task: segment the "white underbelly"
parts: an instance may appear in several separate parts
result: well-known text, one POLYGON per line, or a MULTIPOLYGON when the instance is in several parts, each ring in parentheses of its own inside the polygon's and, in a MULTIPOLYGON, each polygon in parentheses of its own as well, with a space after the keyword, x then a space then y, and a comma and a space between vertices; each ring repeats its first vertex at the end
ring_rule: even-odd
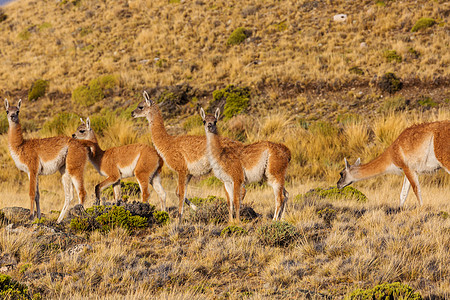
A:
POLYGON ((65 165, 66 161, 67 153, 67 147, 65 147, 58 153, 57 157, 52 160, 47 161, 43 161, 41 158, 40 161, 39 175, 49 175, 53 174, 58 171, 61 167, 65 165))
POLYGON ((212 169, 215 177, 216 177, 223 182, 231 182, 233 181, 230 175, 229 175, 224 171, 222 167, 216 159, 211 155, 209 155, 209 160, 210 166, 212 169))
POLYGON ((130 165, 126 166, 118 166, 119 170, 121 174, 121 178, 131 177, 134 176, 134 171, 136 167, 138 161, 140 157, 140 153, 133 161, 130 165))
POLYGON ((187 165, 190 174, 194 176, 198 176, 206 174, 210 172, 211 168, 208 158, 205 154, 204 156, 202 156, 200 160, 193 162, 188 162, 187 165))

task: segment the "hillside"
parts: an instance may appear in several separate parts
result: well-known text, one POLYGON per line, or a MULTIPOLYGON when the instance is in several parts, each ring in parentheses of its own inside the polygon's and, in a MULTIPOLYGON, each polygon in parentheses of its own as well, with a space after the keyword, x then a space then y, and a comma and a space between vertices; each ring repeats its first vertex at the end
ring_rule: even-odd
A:
POLYGON ((105 107, 115 108, 136 102, 144 89, 187 84, 195 90, 194 96, 203 104, 212 98, 213 91, 231 84, 252 88, 252 103, 248 111, 263 116, 266 109, 279 108, 292 114, 299 113, 303 118, 336 120, 339 115, 348 111, 363 114, 380 106, 388 94, 379 88, 380 78, 387 72, 392 72, 403 81, 403 89, 397 93, 406 100, 411 109, 418 107, 417 101, 429 98, 441 105, 448 105, 450 76, 449 31, 448 20, 450 5, 447 1, 308 1, 215 1, 214 4, 201 0, 195 1, 100 1, 78 0, 44 1, 18 0, 2 8, 6 19, 0 22, 0 54, 1 60, 0 97, 25 98, 33 83, 39 79, 48 81, 47 93, 30 108, 39 128, 53 114, 62 110, 84 115, 94 113, 105 107), (103 75, 113 75, 117 80, 113 93, 108 93, 93 105, 81 106, 70 102, 72 91, 103 75), (435 23, 431 27, 412 32, 414 26, 421 17, 432 18, 435 23), (243 28, 243 42, 234 46, 229 38, 236 28, 243 28), (339 13, 348 14, 348 20, 342 23, 333 21, 333 16, 339 13), (262 112, 255 108, 262 102, 262 112), (48 112, 46 106, 51 106, 52 112, 48 112))

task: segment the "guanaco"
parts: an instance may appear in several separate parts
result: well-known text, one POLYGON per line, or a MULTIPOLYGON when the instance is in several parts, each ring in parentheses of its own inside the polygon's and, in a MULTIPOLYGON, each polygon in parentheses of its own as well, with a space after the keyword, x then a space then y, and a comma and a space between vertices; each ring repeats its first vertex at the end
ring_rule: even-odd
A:
POLYGON ((148 145, 140 144, 133 144, 110 148, 106 150, 102 150, 99 145, 94 131, 91 127, 90 119, 88 117, 85 122, 81 118, 81 124, 71 137, 81 140, 91 141, 93 145, 87 145, 89 149, 89 160, 100 175, 107 176, 106 179, 95 186, 96 203, 100 203, 100 195, 101 191, 111 185, 113 185, 114 196, 116 201, 121 198, 120 179, 135 176, 139 184, 142 196, 142 201, 147 202, 150 196, 148 184, 151 185, 159 196, 162 210, 165 211, 166 207, 166 194, 161 184, 160 172, 163 165, 163 161, 154 148, 148 145))
POLYGON ((337 184, 337 188, 342 188, 357 181, 370 178, 378 175, 388 173, 401 174, 405 175, 400 196, 400 207, 403 207, 411 186, 420 206, 423 202, 418 177, 419 173, 429 173, 441 168, 450 174, 450 121, 441 121, 414 125, 404 130, 392 144, 379 156, 368 163, 362 165, 359 157, 354 165, 350 165, 345 158, 345 167, 340 173, 340 178, 337 184))
POLYGON ((65 196, 65 202, 63 207, 57 220, 58 223, 62 221, 73 197, 72 182, 78 194, 79 203, 84 204, 86 193, 84 187, 84 170, 87 159, 87 149, 77 141, 69 137, 61 136, 38 139, 24 139, 22 129, 19 119, 19 115, 21 104, 21 98, 18 102, 17 106, 10 106, 8 100, 5 98, 5 106, 9 125, 8 136, 8 144, 11 156, 15 163, 18 169, 26 173, 29 178, 29 188, 30 208, 31 218, 35 217, 35 203, 37 218, 41 218, 38 175, 51 175, 58 171, 62 174, 62 180, 65 196))
POLYGON ((291 158, 290 150, 285 145, 268 141, 262 141, 246 145, 239 143, 224 143, 218 134, 217 124, 220 114, 219 108, 215 111, 215 115, 206 115, 202 107, 200 112, 205 128, 207 143, 206 153, 212 168, 215 176, 223 182, 225 187, 229 209, 229 218, 231 223, 233 220, 233 211, 235 209, 236 219, 239 223, 240 213, 240 206, 245 194, 245 189, 244 184, 254 182, 260 182, 265 176, 269 185, 273 188, 275 197, 275 210, 273 218, 275 220, 281 219, 283 215, 288 197, 288 193, 284 187, 286 171, 291 158))
POLYGON ((156 150, 168 166, 178 174, 178 183, 176 193, 179 198, 178 217, 181 222, 183 211, 183 205, 185 201, 194 211, 197 207, 186 198, 187 186, 192 176, 199 176, 210 173, 211 169, 206 153, 206 138, 202 136, 183 135, 179 136, 172 136, 165 130, 163 118, 157 104, 151 100, 147 92, 143 91, 144 101, 140 102, 137 107, 131 114, 133 118, 146 117, 149 123, 152 140, 156 150))

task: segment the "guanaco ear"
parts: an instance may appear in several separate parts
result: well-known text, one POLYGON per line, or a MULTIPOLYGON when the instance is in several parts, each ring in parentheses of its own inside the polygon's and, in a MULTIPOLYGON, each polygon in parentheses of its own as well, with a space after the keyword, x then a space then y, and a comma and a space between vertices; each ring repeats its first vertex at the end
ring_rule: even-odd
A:
POLYGON ((345 168, 347 171, 350 167, 350 165, 346 159, 347 158, 344 158, 345 164, 345 168))
POLYGON ((358 166, 362 163, 361 162, 360 158, 358 158, 355 163, 355 164, 353 165, 358 166))
POLYGON ((81 122, 84 126, 85 124, 85 123, 81 117, 80 119, 81 122))
POLYGON ((215 112, 215 119, 218 120, 220 115, 220 108, 217 108, 215 112))
POLYGON ((5 109, 8 110, 9 108, 9 103, 7 99, 5 97, 5 102, 4 100, 5 105, 5 109))
POLYGON ((89 116, 86 120, 86 122, 87 130, 91 130, 90 121, 89 116))
POLYGON ((18 109, 20 110, 22 99, 19 99, 17 106, 18 109))
POLYGON ((206 116, 205 113, 204 109, 201 107, 200 110, 200 114, 203 121, 204 121, 206 116))
POLYGON ((150 98, 150 97, 146 91, 144 91, 143 94, 146 104, 150 106, 154 103, 153 102, 150 98))

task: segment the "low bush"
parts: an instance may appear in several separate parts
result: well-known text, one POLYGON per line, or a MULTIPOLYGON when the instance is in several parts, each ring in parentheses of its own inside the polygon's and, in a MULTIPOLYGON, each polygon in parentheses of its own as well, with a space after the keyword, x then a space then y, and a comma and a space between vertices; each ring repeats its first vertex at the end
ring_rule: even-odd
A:
POLYGON ((163 211, 155 211, 153 214, 154 217, 157 223, 157 224, 161 225, 165 225, 169 223, 170 219, 169 215, 167 212, 163 211))
POLYGON ((379 86, 381 90, 389 93, 392 94, 402 89, 403 85, 401 78, 397 77, 394 73, 390 72, 383 74, 378 83, 379 86))
POLYGON ((245 41, 248 36, 248 31, 243 27, 238 27, 232 32, 227 41, 226 45, 229 46, 236 45, 240 44, 245 41))
POLYGON ((304 194, 296 196, 295 201, 303 201, 311 199, 320 199, 343 200, 355 200, 359 202, 367 202, 367 197, 363 193, 356 189, 350 186, 347 186, 339 190, 337 187, 333 187, 326 189, 319 188, 313 189, 304 194))
POLYGON ((326 207, 317 211, 318 216, 323 219, 328 226, 332 224, 331 223, 336 217, 336 210, 330 207, 326 207))
POLYGON ((364 75, 364 71, 358 66, 354 66, 354 67, 349 68, 349 72, 357 75, 364 75))
POLYGON ((53 135, 58 135, 65 134, 67 128, 73 128, 75 129, 78 125, 80 121, 80 117, 76 114, 72 113, 62 112, 55 116, 50 120, 44 123, 42 129, 43 132, 53 135))
POLYGON ((222 224, 227 222, 229 218, 228 207, 227 203, 224 198, 220 198, 215 196, 209 196, 206 198, 201 198, 197 197, 188 199, 199 208, 195 211, 190 210, 190 219, 195 222, 199 222, 205 224, 211 223, 218 224, 222 224))
POLYGON ((0 298, 3 299, 18 300, 27 299, 31 299, 28 292, 28 287, 14 280, 9 276, 8 275, 0 274, 0 298))
POLYGON ((264 245, 270 246, 274 246, 285 247, 292 243, 298 236, 298 231, 296 227, 286 222, 276 221, 262 226, 257 229, 257 236, 260 243, 264 245))
POLYGON ((394 283, 386 283, 378 285, 371 289, 358 289, 352 292, 346 299, 353 300, 364 300, 368 299, 379 300, 393 300, 398 299, 419 300, 423 299, 420 293, 416 292, 410 287, 408 285, 397 282, 394 283))
POLYGON ((437 103, 430 97, 423 96, 419 98, 417 102, 419 105, 425 108, 432 108, 438 106, 438 103, 437 103))
POLYGON ((423 17, 425 18, 420 18, 411 29, 411 32, 416 32, 423 29, 428 28, 436 24, 436 22, 434 19, 430 18, 427 18, 423 17))
POLYGON ((402 62, 402 57, 394 50, 386 50, 383 54, 383 55, 387 61, 388 62, 395 62, 399 63, 402 62))
POLYGON ((96 220, 100 225, 99 231, 106 233, 113 229, 117 227, 121 227, 129 231, 133 231, 140 228, 144 228, 148 226, 147 218, 139 216, 132 216, 130 211, 127 210, 123 207, 117 206, 113 206, 110 210, 103 214, 97 217, 96 220))
POLYGON ((244 228, 238 226, 232 225, 226 227, 222 230, 220 235, 223 236, 233 236, 244 235, 248 233, 244 228))
POLYGON ((226 87, 226 88, 214 91, 213 94, 213 99, 210 105, 209 111, 211 112, 217 107, 223 109, 222 114, 225 120, 232 118, 234 116, 244 112, 249 105, 250 100, 251 96, 250 88, 246 87, 235 87, 234 85, 230 85, 226 87))
POLYGON ((32 101, 44 96, 48 88, 49 83, 45 80, 39 79, 40 80, 36 80, 32 85, 28 94, 28 100, 32 101))
POLYGON ((0 10, 0 22, 1 22, 5 21, 8 17, 5 12, 1 9, 0 10))
POLYGON ((104 75, 90 81, 87 86, 80 86, 75 89, 72 93, 72 101, 77 104, 84 106, 88 106, 92 105, 101 100, 106 96, 110 94, 112 89, 118 84, 118 80, 115 76, 111 75, 104 75))

